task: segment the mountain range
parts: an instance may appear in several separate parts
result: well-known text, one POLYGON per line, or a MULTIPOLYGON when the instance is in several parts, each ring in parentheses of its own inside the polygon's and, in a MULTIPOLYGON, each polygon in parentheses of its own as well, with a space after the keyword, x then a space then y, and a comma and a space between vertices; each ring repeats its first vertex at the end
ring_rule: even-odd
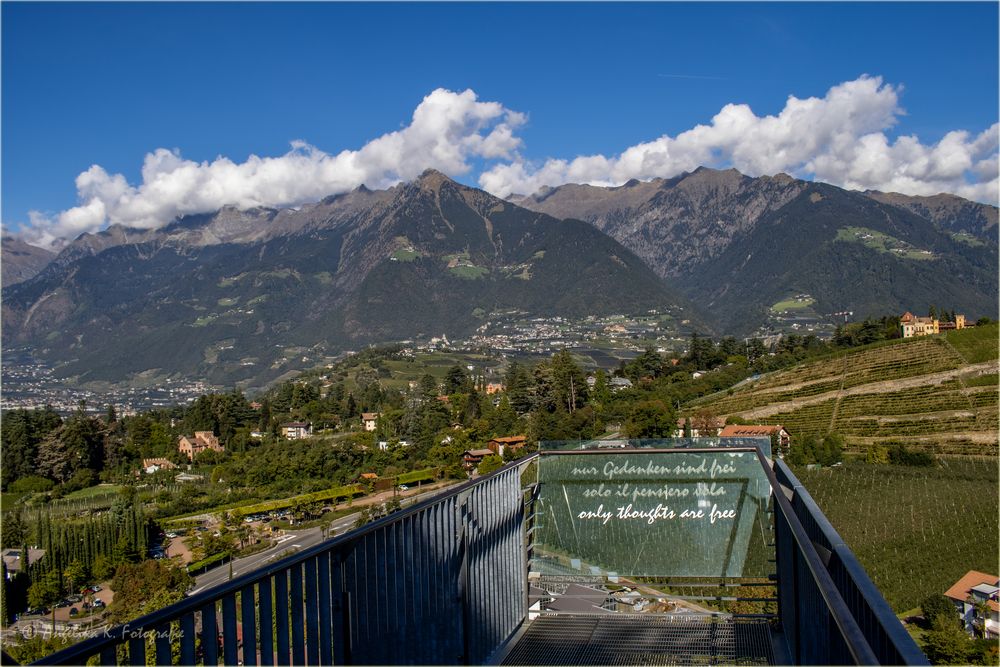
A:
POLYGON ((862 317, 911 310, 924 313, 931 304, 971 313, 995 316, 997 298, 997 208, 948 195, 913 197, 892 193, 850 191, 825 184, 799 180, 783 174, 753 178, 732 170, 701 169, 670 179, 631 181, 617 188, 570 184, 511 199, 519 205, 558 217, 574 217, 588 221, 629 248, 692 301, 700 305, 719 330, 744 335, 766 322, 772 306, 801 293, 809 295, 819 313, 851 311, 862 317))
POLYGON ((296 209, 224 209, 211 214, 185 217, 160 230, 138 231, 116 227, 77 238, 33 278, 3 289, 3 340, 31 345, 39 356, 58 365, 59 374, 79 382, 148 378, 177 373, 225 384, 242 381, 260 385, 282 374, 297 362, 365 344, 435 335, 464 336, 476 330, 492 312, 516 309, 529 315, 579 317, 664 308, 684 301, 631 252, 589 224, 530 211, 455 182, 436 171, 426 171, 419 179, 380 192, 362 188, 296 209))
POLYGON ((207 214, 184 217, 156 231, 115 227, 79 237, 52 258, 4 239, 3 333, 5 344, 26 344, 77 382, 182 374, 222 384, 267 382, 301 361, 370 343, 434 335, 467 336, 496 312, 516 309, 529 316, 583 316, 679 309, 697 326, 716 334, 749 335, 767 323, 775 303, 808 293, 818 313, 852 311, 858 316, 925 310, 931 304, 973 316, 997 316, 997 208, 950 196, 912 197, 890 193, 849 191, 780 174, 753 178, 732 170, 701 169, 675 177, 608 187, 568 185, 502 200, 430 170, 414 181, 375 192, 364 187, 296 208, 223 209, 207 214), (18 269, 8 276, 8 261, 18 269))

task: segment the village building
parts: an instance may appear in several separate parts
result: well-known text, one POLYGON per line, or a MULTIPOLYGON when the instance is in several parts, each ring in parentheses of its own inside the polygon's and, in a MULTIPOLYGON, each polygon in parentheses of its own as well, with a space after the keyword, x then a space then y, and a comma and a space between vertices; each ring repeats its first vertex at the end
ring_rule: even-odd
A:
POLYGON ((497 382, 488 382, 485 387, 485 393, 489 395, 499 393, 504 391, 504 384, 497 382))
POLYGON ((180 436, 178 443, 178 449, 180 453, 186 455, 192 462, 197 455, 204 451, 211 450, 218 452, 224 451, 224 447, 220 444, 218 439, 212 431, 196 431, 193 436, 188 436, 184 435, 180 436))
POLYGON ((783 448, 787 448, 790 444, 790 434, 782 425, 735 425, 731 424, 726 426, 718 433, 719 437, 771 437, 776 434, 778 438, 778 444, 783 448))
POLYGON ((499 437, 489 440, 487 447, 493 454, 503 457, 506 450, 516 451, 524 448, 528 438, 524 435, 516 435, 518 436, 499 437))
POLYGON ((609 381, 609 385, 614 392, 624 389, 632 388, 632 382, 628 378, 620 377, 612 377, 609 381))
POLYGON ((965 316, 961 314, 956 314, 955 317, 954 322, 942 321, 939 322, 939 331, 954 330, 963 329, 968 327, 965 316))
POLYGON ((464 467, 468 470, 476 468, 482 461, 485 457, 495 454, 491 449, 477 449, 475 450, 466 450, 463 454, 462 458, 464 467))
POLYGON ((1000 635, 1000 580, 999 576, 975 571, 969 571, 943 594, 952 601, 966 631, 972 634, 980 632, 990 639, 997 639, 1000 635))
POLYGON ((145 473, 152 474, 160 470, 172 470, 178 467, 174 463, 164 458, 147 458, 142 460, 142 468, 145 473))
POLYGON ((367 412, 362 414, 363 427, 365 431, 372 432, 376 430, 376 424, 380 414, 376 412, 367 412))
MULTIPOLYGON (((22 549, 4 549, 2 553, 3 562, 6 568, 8 580, 15 574, 22 571, 22 549)), ((28 556, 28 566, 32 565, 39 561, 46 553, 45 549, 31 548, 27 548, 28 556)))
POLYGON ((942 321, 937 318, 927 317, 918 317, 907 311, 900 318, 900 330, 903 338, 908 338, 936 334, 943 331, 964 329, 973 326, 968 323, 964 314, 954 314, 954 321, 942 321))
POLYGON ((689 417, 686 419, 681 417, 677 421, 673 437, 688 437, 685 433, 686 427, 690 422, 690 433, 689 437, 719 437, 725 427, 725 422, 722 418, 714 417, 707 419, 701 419, 689 417))
POLYGON ((281 425, 281 432, 284 437, 291 440, 309 438, 312 434, 311 424, 307 422, 289 422, 281 425))

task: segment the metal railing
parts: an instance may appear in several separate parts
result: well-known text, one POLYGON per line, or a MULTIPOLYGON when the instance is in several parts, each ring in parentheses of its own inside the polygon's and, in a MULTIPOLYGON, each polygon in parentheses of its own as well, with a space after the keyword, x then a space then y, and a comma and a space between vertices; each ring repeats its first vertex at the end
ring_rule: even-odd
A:
MULTIPOLYGON (((527 616, 527 560, 532 533, 525 506, 521 472, 539 457, 535 453, 493 473, 323 543, 44 658, 35 664, 82 664, 95 655, 102 664, 145 664, 149 646, 157 664, 263 665, 306 664, 482 664, 519 630, 527 616)), ((779 620, 793 664, 929 664, 855 558, 784 462, 771 463, 758 449, 740 448, 755 452, 773 490, 779 620)))
POLYGON ((41 659, 36 664, 83 664, 96 655, 102 664, 146 664, 148 646, 157 665, 218 664, 220 657, 226 665, 409 664, 477 664, 486 660, 526 617, 527 596, 521 471, 530 459, 523 459, 479 480, 472 481, 311 548, 41 659))
POLYGON ((795 542, 803 538, 819 558, 823 571, 824 587, 833 586, 858 632, 862 635, 871 653, 865 661, 875 660, 879 664, 908 665, 928 665, 929 661, 906 630, 860 564, 809 494, 785 463, 779 460, 775 462, 773 473, 775 490, 784 511, 776 516, 778 554, 779 612, 792 659, 798 664, 842 664, 846 662, 848 646, 829 640, 825 627, 829 618, 817 601, 816 583, 803 580, 803 553, 795 553, 789 535, 795 533, 795 542))

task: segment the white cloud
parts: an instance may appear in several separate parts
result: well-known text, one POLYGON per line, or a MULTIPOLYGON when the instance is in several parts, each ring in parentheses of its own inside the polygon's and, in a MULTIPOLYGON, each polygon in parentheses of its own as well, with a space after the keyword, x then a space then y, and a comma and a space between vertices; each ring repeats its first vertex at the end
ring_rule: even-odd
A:
POLYGON ((731 166, 751 176, 784 172, 853 189, 874 189, 920 195, 950 192, 972 199, 995 203, 1000 193, 997 168, 998 124, 975 137, 964 131, 951 131, 934 145, 922 144, 916 136, 901 136, 891 141, 886 133, 904 113, 898 102, 901 88, 886 84, 878 77, 865 76, 832 87, 823 98, 799 99, 791 95, 778 115, 758 116, 746 104, 728 104, 706 125, 700 125, 672 137, 668 135, 626 148, 617 156, 581 156, 571 160, 550 159, 538 164, 523 160, 494 166, 480 176, 480 185, 495 194, 532 193, 543 187, 573 182, 601 185, 620 184, 632 178, 670 177, 703 166, 731 166))
POLYGON ((472 89, 459 93, 437 88, 424 98, 414 111, 410 124, 403 129, 380 136, 358 149, 329 154, 300 140, 292 143, 290 152, 278 157, 251 156, 240 164, 221 156, 208 163, 183 159, 178 152, 160 148, 146 155, 141 170, 142 183, 131 187, 122 174, 110 174, 96 164, 75 179, 80 204, 51 218, 33 211, 23 236, 38 245, 54 245, 88 231, 93 232, 110 223, 139 228, 159 228, 181 215, 213 211, 227 204, 241 207, 295 205, 352 189, 362 184, 378 188, 414 178, 429 166, 457 176, 470 170, 469 159, 513 159, 521 141, 514 132, 527 118, 494 102, 480 102, 472 89))
POLYGON ((935 144, 923 144, 915 135, 887 136, 904 112, 899 101, 901 89, 876 77, 864 76, 832 87, 823 98, 789 98, 778 115, 757 116, 747 104, 727 104, 708 122, 677 134, 630 146, 615 156, 592 155, 532 162, 522 156, 517 132, 527 117, 496 102, 479 101, 472 89, 459 93, 437 88, 419 103, 408 126, 374 139, 358 149, 329 154, 300 140, 292 143, 290 152, 277 157, 252 156, 240 164, 221 156, 210 162, 187 161, 176 151, 159 148, 145 156, 139 186, 130 185, 122 174, 110 174, 96 164, 75 179, 80 205, 50 218, 33 212, 22 235, 33 243, 51 245, 112 223, 141 228, 159 227, 181 215, 211 211, 224 206, 292 206, 365 185, 379 189, 415 177, 430 166, 456 177, 468 172, 474 159, 495 161, 493 166, 479 175, 480 186, 495 194, 528 193, 569 182, 612 185, 636 178, 670 177, 703 166, 731 166, 751 176, 784 172, 853 189, 874 189, 920 195, 950 192, 975 200, 995 203, 1000 193, 998 167, 999 124, 976 135, 961 130, 950 132, 935 144))

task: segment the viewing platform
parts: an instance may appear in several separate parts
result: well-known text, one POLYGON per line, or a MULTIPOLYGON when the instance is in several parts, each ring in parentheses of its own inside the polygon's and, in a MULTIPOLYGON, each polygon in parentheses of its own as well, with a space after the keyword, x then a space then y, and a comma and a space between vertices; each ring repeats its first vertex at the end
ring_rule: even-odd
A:
POLYGON ((539 451, 441 494, 49 656, 34 664, 84 664, 93 657, 103 664, 178 664, 182 665, 471 664, 540 665, 683 664, 929 664, 851 552, 786 465, 771 455, 769 438, 682 438, 663 440, 541 442, 539 451))

